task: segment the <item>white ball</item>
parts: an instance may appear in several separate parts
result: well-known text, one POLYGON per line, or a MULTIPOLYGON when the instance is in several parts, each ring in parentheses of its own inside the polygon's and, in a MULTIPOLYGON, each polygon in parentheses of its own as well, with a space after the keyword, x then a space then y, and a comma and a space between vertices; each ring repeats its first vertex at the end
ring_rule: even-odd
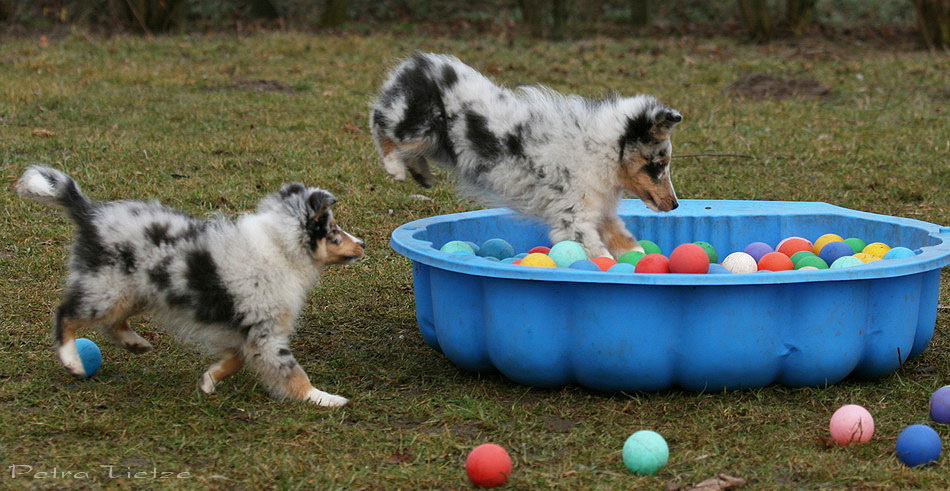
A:
POLYGON ((744 252, 735 252, 730 254, 722 261, 721 265, 725 268, 733 273, 739 274, 748 273, 755 273, 758 269, 755 259, 750 255, 744 252))

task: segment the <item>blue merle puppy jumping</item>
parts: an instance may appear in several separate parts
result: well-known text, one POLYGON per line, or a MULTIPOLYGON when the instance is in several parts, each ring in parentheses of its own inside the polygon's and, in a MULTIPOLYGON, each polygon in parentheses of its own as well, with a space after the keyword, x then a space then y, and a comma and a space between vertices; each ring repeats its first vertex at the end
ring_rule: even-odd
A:
POLYGON ((46 167, 34 166, 27 169, 14 187, 22 197, 63 209, 76 226, 63 297, 53 320, 54 347, 64 367, 75 376, 86 375, 74 342, 77 330, 97 325, 113 342, 136 354, 151 350, 151 344, 128 327, 128 317, 150 312, 160 324, 181 339, 195 344, 218 359, 200 376, 199 387, 204 393, 213 393, 216 383, 238 371, 245 363, 256 372, 275 398, 305 401, 322 406, 341 406, 347 399, 314 388, 288 346, 297 316, 326 265, 352 263, 363 256, 363 242, 339 228, 330 209, 336 199, 327 191, 293 182, 261 200, 256 211, 231 220, 223 218, 197 219, 154 202, 118 201, 97 203, 83 195, 76 182, 65 173, 46 167))
POLYGON ((654 211, 670 211, 678 206, 670 175, 671 131, 682 118, 679 112, 646 95, 624 98, 588 99, 573 95, 566 96, 542 87, 522 87, 514 91, 498 86, 453 56, 417 52, 392 71, 372 107, 370 128, 385 170, 396 180, 405 180, 407 174, 424 187, 432 185, 429 159, 455 172, 462 190, 491 205, 505 206, 549 224, 551 241, 572 240, 582 243, 591 257, 613 255, 642 249, 616 213, 624 191, 633 193, 654 211))

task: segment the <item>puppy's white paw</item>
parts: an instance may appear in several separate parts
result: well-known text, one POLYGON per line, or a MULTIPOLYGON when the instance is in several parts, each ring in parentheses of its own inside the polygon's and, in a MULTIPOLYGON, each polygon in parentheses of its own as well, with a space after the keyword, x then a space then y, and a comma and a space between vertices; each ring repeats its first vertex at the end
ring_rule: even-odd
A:
POLYGON ((198 382, 198 386, 201 391, 206 394, 211 394, 215 392, 215 382, 210 372, 205 372, 201 377, 198 382))
POLYGON ((314 388, 309 391, 305 400, 320 406, 331 407, 337 407, 345 405, 349 402, 346 398, 328 393, 314 388))
POLYGON ((56 348, 59 359, 68 372, 77 377, 86 377, 86 372, 79 355, 74 341, 70 341, 56 348))
POLYGON ((397 181, 405 181, 407 170, 405 164, 398 158, 391 154, 383 159, 383 164, 384 168, 390 176, 393 179, 397 181))

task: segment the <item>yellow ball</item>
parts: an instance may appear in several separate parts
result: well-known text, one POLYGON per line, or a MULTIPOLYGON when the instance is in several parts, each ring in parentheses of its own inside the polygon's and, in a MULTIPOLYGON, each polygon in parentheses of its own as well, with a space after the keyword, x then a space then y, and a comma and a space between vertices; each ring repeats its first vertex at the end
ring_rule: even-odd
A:
POLYGON ((873 255, 862 252, 852 255, 862 261, 862 262, 867 263, 874 261, 881 260, 881 258, 873 255))
POLYGON ((555 261, 547 255, 542 253, 532 253, 520 260, 520 264, 525 266, 546 267, 556 267, 555 261))
POLYGON ((830 233, 820 236, 813 244, 813 249, 815 254, 819 255, 821 250, 827 243, 837 241, 843 241, 843 238, 836 234, 830 233))
POLYGON ((878 258, 883 258, 886 253, 891 249, 890 246, 880 242, 875 242, 870 244, 869 244, 864 248, 862 252, 874 256, 878 258))

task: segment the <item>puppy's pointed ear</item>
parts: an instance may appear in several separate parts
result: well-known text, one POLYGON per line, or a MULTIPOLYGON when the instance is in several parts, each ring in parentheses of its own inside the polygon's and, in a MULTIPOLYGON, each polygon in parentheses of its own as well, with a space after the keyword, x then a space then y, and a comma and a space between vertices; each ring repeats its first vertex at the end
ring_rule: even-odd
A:
POLYGON ((332 215, 330 208, 336 201, 335 197, 331 194, 321 189, 311 188, 311 193, 306 197, 307 209, 307 218, 305 226, 310 249, 315 251, 319 242, 329 234, 332 215))
POLYGON ((336 202, 336 198, 328 192, 321 189, 312 188, 307 200, 308 213, 312 219, 316 218, 327 213, 330 207, 336 202))

